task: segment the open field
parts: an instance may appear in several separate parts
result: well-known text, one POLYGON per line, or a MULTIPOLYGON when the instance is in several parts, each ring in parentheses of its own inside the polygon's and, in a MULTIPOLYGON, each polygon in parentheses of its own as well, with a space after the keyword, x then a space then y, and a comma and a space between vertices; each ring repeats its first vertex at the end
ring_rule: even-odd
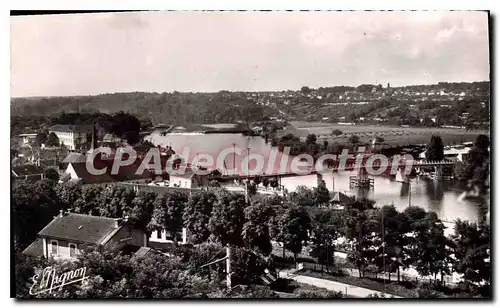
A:
POLYGON ((341 125, 332 123, 316 122, 292 121, 290 126, 281 132, 283 134, 291 133, 300 137, 305 137, 309 134, 315 134, 318 138, 319 143, 326 139, 330 143, 348 143, 348 140, 351 135, 357 135, 360 139, 362 143, 371 143, 374 137, 381 137, 385 140, 384 143, 390 146, 405 146, 411 144, 427 144, 432 135, 440 135, 446 145, 456 144, 464 142, 473 142, 478 134, 485 134, 490 135, 488 131, 482 130, 468 132, 463 129, 437 128, 404 127, 368 125, 341 125), (335 136, 331 134, 334 129, 342 130, 343 134, 339 136, 335 136))

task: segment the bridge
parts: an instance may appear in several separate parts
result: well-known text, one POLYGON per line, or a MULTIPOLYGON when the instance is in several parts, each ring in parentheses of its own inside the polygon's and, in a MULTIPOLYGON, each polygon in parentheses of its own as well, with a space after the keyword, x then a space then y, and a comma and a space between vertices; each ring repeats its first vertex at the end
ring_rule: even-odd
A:
POLYGON ((456 163, 448 160, 435 161, 419 160, 409 161, 401 160, 398 164, 387 163, 383 164, 379 162, 375 162, 369 165, 365 161, 360 164, 350 163, 340 166, 340 163, 330 164, 326 168, 322 168, 319 171, 312 167, 308 170, 305 169, 300 173, 288 171, 269 174, 263 173, 255 174, 217 175, 210 178, 215 179, 228 180, 253 179, 256 177, 266 178, 279 177, 279 178, 313 174, 331 172, 352 171, 359 170, 364 173, 369 169, 376 171, 382 168, 385 170, 403 170, 408 167, 414 168, 416 169, 426 167, 435 167, 452 166, 456 163))

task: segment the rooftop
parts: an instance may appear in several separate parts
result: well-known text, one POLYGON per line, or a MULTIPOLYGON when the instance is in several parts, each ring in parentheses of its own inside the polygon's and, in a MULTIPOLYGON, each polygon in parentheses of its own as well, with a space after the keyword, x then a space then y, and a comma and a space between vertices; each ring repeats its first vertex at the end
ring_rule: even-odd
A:
POLYGON ((122 225, 117 224, 117 220, 111 218, 72 213, 68 213, 56 217, 37 234, 42 237, 61 239, 94 244, 105 244, 114 233, 120 229, 122 225))
POLYGON ((20 165, 14 166, 12 167, 12 171, 15 176, 19 176, 34 175, 42 174, 45 172, 42 168, 35 165, 25 164, 27 165, 20 165))
POLYGON ((77 132, 92 133, 92 125, 69 125, 61 124, 57 124, 52 126, 49 128, 49 131, 63 132, 77 132))

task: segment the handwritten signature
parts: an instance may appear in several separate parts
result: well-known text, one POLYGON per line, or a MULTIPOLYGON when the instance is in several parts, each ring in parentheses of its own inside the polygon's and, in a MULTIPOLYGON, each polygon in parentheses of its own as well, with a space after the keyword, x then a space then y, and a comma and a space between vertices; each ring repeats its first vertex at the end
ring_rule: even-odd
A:
POLYGON ((30 295, 35 295, 48 292, 48 293, 52 293, 52 290, 61 290, 64 286, 72 284, 79 282, 84 282, 88 278, 89 278, 86 274, 86 267, 79 268, 75 270, 71 270, 58 275, 55 268, 51 267, 47 267, 39 274, 34 275, 32 279, 33 283, 29 291, 30 295), (37 280, 41 278, 40 282, 37 280))

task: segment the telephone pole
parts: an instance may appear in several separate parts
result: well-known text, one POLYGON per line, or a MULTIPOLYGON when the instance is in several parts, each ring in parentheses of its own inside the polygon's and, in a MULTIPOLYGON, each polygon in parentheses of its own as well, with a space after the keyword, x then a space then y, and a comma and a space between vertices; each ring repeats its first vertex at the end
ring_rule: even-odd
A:
POLYGON ((231 250, 229 244, 227 244, 226 251, 226 278, 227 286, 228 290, 231 290, 232 286, 231 285, 231 250))
POLYGON ((204 267, 206 267, 219 262, 226 261, 226 281, 228 290, 230 291, 232 287, 231 278, 232 273, 231 272, 231 249, 229 244, 227 244, 226 247, 226 256, 217 260, 211 262, 201 266, 200 269, 204 267))

